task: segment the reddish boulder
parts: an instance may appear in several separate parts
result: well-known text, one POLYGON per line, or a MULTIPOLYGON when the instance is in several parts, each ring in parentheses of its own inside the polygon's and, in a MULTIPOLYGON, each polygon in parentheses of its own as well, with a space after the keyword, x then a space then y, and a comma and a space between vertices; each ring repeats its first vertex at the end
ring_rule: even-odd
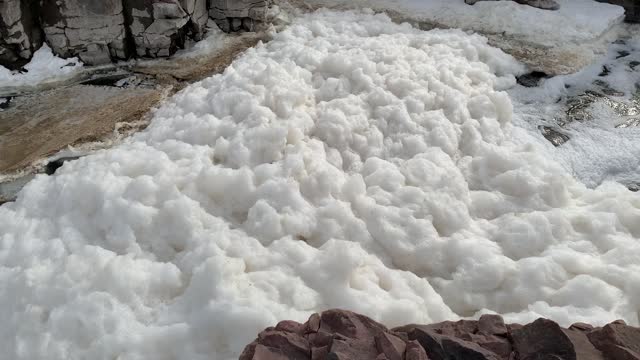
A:
POLYGON ((375 338, 375 342, 378 353, 384 354, 388 360, 403 360, 405 352, 406 346, 405 341, 398 337, 394 335, 387 333, 379 333, 375 338))
POLYGON ((609 352, 615 350, 610 346, 614 345, 636 354, 640 353, 640 329, 628 326, 623 322, 618 321, 607 325, 600 329, 597 329, 591 332, 587 335, 589 340, 595 347, 602 351, 607 359, 613 359, 617 360, 618 358, 610 355, 609 352))
POLYGON ((410 341, 406 343, 405 360, 429 360, 429 359, 423 347, 416 341, 410 341))
POLYGON ((520 360, 529 360, 556 357, 566 360, 603 360, 602 355, 588 340, 583 332, 564 330, 556 323, 552 321, 544 319, 539 319, 534 322, 512 333, 513 343, 513 347, 518 354, 520 360))

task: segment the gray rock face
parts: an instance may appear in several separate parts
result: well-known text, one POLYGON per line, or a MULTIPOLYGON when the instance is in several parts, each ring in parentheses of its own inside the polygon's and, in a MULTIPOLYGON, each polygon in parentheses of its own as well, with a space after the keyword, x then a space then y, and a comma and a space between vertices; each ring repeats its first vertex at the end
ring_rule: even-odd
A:
POLYGON ((207 19, 206 4, 205 0, 124 0, 127 23, 134 41, 137 55, 142 56, 157 57, 168 56, 174 53, 178 47, 182 46, 188 34, 197 39, 201 38, 207 19))
POLYGON ((18 68, 28 61, 36 50, 42 43, 41 31, 37 24, 38 11, 37 10, 38 4, 37 0, 0 0, 0 65, 10 68, 18 68))
POLYGON ((236 31, 243 29, 247 31, 254 31, 255 23, 264 21, 266 16, 266 12, 268 5, 268 0, 209 0, 209 15, 223 31, 227 32, 236 31))
POLYGON ((79 56, 84 63, 91 65, 109 63, 112 58, 126 58, 124 17, 122 2, 118 0, 43 0, 41 12, 42 25, 47 41, 57 55, 64 57, 79 56))

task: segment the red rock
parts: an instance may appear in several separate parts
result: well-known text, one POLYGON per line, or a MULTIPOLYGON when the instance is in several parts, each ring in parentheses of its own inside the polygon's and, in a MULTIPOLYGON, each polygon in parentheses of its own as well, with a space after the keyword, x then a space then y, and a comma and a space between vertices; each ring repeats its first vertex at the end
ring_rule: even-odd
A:
POLYGON ((573 323, 569 328, 569 330, 573 330, 577 331, 588 332, 594 329, 594 326, 584 323, 573 323))
POLYGON ((366 341, 346 338, 348 339, 334 339, 328 354, 327 359, 336 360, 372 360, 377 358, 378 352, 373 343, 366 341))
POLYGON ((493 335, 506 336, 509 332, 506 326, 502 317, 498 315, 482 315, 478 322, 478 331, 485 334, 489 335, 493 335))
POLYGON ((313 313, 308 320, 304 325, 304 329, 305 333, 314 333, 318 331, 320 326, 320 315, 316 313, 313 313))
POLYGON ((405 360, 429 360, 429 359, 423 347, 416 341, 410 341, 406 343, 405 360))
POLYGON ((610 344, 603 347, 602 351, 605 356, 606 360, 640 360, 640 354, 629 349, 616 345, 610 344))
POLYGON ((239 358, 239 360, 252 360, 255 353, 255 350, 258 344, 256 340, 250 344, 246 346, 239 358))
POLYGON ((292 359, 308 359, 311 353, 311 349, 307 340, 300 335, 294 333, 290 333, 279 331, 271 330, 260 333, 258 339, 258 343, 262 345, 276 350, 292 359))
POLYGON ((544 319, 539 319, 534 322, 512 333, 513 343, 514 350, 519 354, 519 360, 550 358, 554 356, 564 360, 602 360, 603 358, 600 352, 590 344, 584 333, 576 331, 563 330, 558 324, 552 321, 544 319))
POLYGON ((258 344, 255 349, 254 355, 251 360, 297 360, 309 359, 302 357, 293 357, 290 355, 286 354, 282 351, 277 349, 270 348, 260 344, 258 344))
POLYGON ((640 329, 628 326, 621 322, 614 322, 603 327, 603 328, 592 331, 587 335, 592 344, 597 348, 604 352, 603 348, 607 345, 616 345, 627 349, 636 353, 640 353, 640 329))
POLYGON ((329 353, 329 346, 324 346, 322 347, 316 347, 312 348, 311 353, 311 360, 325 360, 327 357, 329 353))
POLYGON ((461 337, 462 339, 476 344, 483 348, 492 352, 499 356, 501 359, 508 360, 513 350, 510 341, 506 337, 502 337, 493 335, 488 335, 481 333, 476 334, 469 334, 465 336, 461 337))
POLYGON ((284 320, 286 321, 282 321, 276 325, 275 330, 287 332, 297 333, 299 334, 303 333, 305 329, 304 325, 294 321, 284 320))
POLYGON ((417 340, 425 350, 429 358, 433 360, 499 360, 500 358, 494 353, 479 346, 479 345, 450 336, 437 334, 432 328, 420 326, 415 326, 408 335, 410 340, 417 340))
POLYGON ((427 327, 435 331, 436 333, 449 336, 459 337, 465 334, 476 333, 478 330, 478 321, 462 320, 459 321, 455 322, 448 321, 436 324, 431 325, 427 325, 427 327))
POLYGON ((333 339, 333 334, 323 333, 325 332, 321 332, 317 333, 311 333, 306 335, 306 338, 309 343, 311 347, 326 347, 324 346, 330 347, 331 343, 333 339))
POLYGON ((403 360, 406 347, 406 342, 394 335, 387 333, 379 333, 375 338, 375 342, 378 352, 384 354, 388 360, 403 360))
POLYGON ((449 337, 443 337, 442 344, 446 353, 450 359, 463 360, 500 360, 500 357, 495 353, 483 348, 476 344, 458 339, 449 337))
POLYGON ((321 332, 342 334, 348 338, 355 339, 373 339, 374 336, 381 332, 386 332, 388 331, 386 327, 365 316, 357 314, 352 312, 340 310, 330 310, 322 313, 320 317, 320 326, 318 331, 321 332))

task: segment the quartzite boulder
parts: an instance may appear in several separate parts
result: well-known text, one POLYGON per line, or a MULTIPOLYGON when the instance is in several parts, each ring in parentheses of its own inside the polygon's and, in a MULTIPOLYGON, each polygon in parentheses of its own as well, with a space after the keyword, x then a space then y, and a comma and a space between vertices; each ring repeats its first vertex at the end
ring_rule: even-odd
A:
POLYGON ((48 43, 56 54, 62 57, 79 56, 84 63, 91 65, 109 63, 113 59, 122 59, 127 57, 125 42, 125 32, 122 0, 43 0, 41 11, 42 26, 48 43))
POLYGON ((19 68, 27 62, 42 43, 41 31, 37 23, 38 15, 38 0, 0 0, 0 65, 12 69, 19 68))

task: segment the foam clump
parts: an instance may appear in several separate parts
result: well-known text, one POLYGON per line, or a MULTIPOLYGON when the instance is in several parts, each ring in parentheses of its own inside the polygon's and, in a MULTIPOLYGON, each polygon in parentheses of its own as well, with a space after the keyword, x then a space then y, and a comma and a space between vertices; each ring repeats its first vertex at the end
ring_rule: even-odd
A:
POLYGON ((320 11, 300 18, 270 42, 247 51, 223 73, 187 87, 157 111, 149 128, 120 146, 66 164, 52 177, 40 176, 26 186, 15 203, 0 206, 0 319, 0 345, 11 359, 234 359, 257 332, 280 319, 305 320, 312 313, 330 308, 349 308, 391 326, 412 322, 429 323, 497 311, 511 321, 528 321, 543 315, 564 324, 580 321, 602 324, 618 318, 637 325, 640 300, 639 196, 611 183, 590 191, 551 159, 535 152, 534 147, 510 142, 512 105, 505 91, 524 70, 513 58, 488 45, 485 38, 451 29, 424 32, 373 13, 320 11))

